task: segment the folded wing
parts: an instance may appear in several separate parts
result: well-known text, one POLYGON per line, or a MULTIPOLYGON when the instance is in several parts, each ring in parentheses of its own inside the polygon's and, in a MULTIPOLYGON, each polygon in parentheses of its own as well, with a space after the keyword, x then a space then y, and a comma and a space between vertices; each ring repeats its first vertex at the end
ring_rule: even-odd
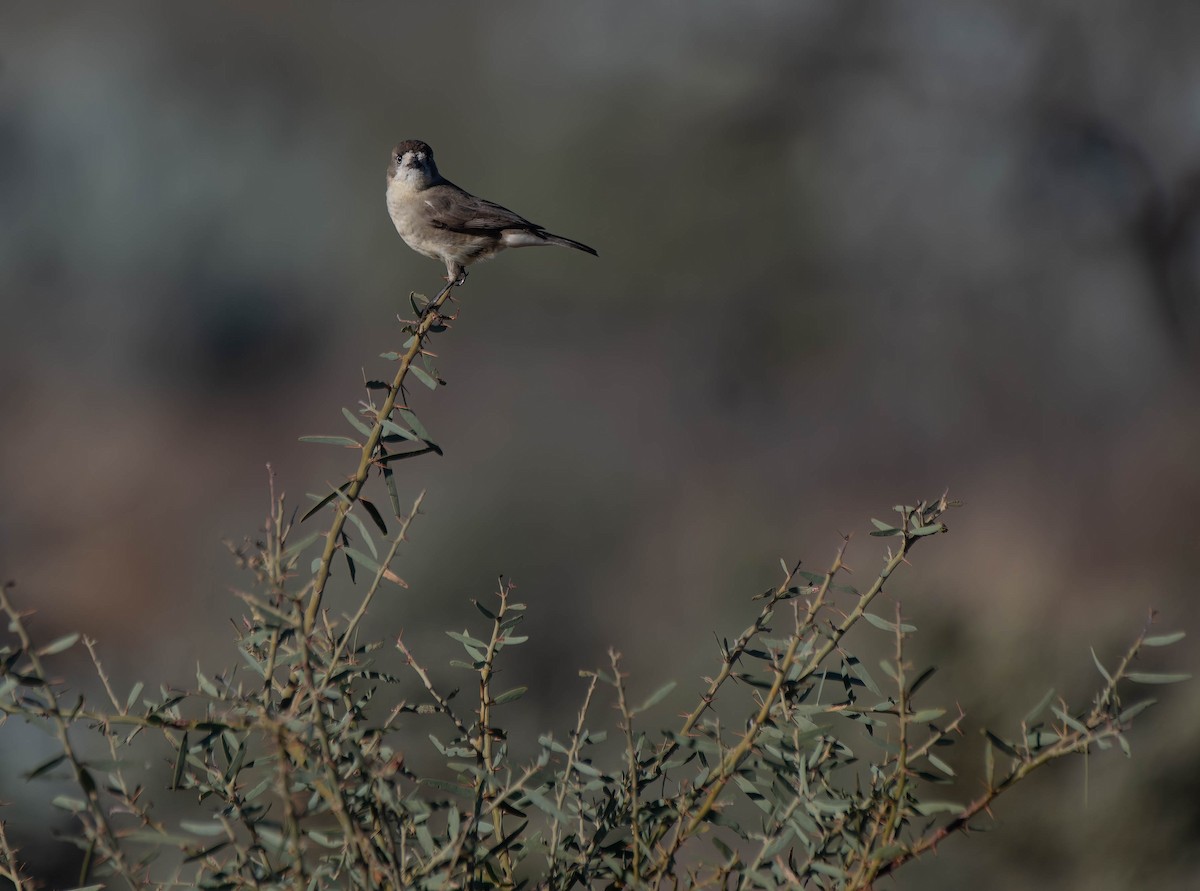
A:
POLYGON ((449 183, 445 183, 423 191, 422 196, 431 211, 430 223, 435 227, 470 235, 497 237, 505 230, 518 229, 541 231, 541 227, 502 206, 470 194, 449 183))

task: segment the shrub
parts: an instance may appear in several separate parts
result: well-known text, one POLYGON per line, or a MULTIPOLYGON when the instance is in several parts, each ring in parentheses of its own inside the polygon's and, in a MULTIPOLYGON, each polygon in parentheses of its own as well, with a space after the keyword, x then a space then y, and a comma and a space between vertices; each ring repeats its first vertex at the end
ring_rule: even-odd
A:
MULTIPOLYGON (((343 410, 353 433, 304 439, 357 450, 357 467, 346 483, 321 498, 305 516, 328 515, 328 530, 300 536, 283 499, 274 497, 262 539, 233 552, 253 577, 238 635, 236 666, 185 691, 139 685, 121 696, 110 684, 92 640, 83 639, 108 699, 98 706, 67 693, 49 670, 52 659, 80 642, 78 634, 40 645, 8 587, 0 595, 9 630, 0 644, 0 711, 48 728, 59 750, 30 776, 69 772, 78 791, 53 802, 74 815, 85 856, 80 885, 96 877, 108 885, 219 888, 762 888, 795 887, 863 889, 976 823, 996 798, 1052 760, 1118 745, 1128 753, 1125 731, 1152 700, 1126 701, 1130 685, 1171 683, 1185 676, 1135 671, 1138 654, 1183 636, 1142 632, 1113 666, 1095 659, 1102 681, 1090 705, 1072 705, 1050 693, 1006 732, 983 732, 981 792, 971 801, 944 801, 935 790, 956 775, 945 752, 960 736, 965 715, 924 701, 923 687, 934 671, 913 669, 905 649, 914 628, 901 614, 872 612, 885 586, 924 541, 945 533, 944 516, 957 505, 945 497, 897 507, 890 522, 872 521, 891 546, 874 580, 861 590, 843 584, 847 538, 823 573, 783 565, 778 586, 757 595, 758 613, 739 636, 720 639, 719 658, 685 718, 665 731, 655 709, 675 687, 669 683, 642 702, 631 701, 618 654, 583 675, 583 704, 568 726, 526 742, 534 760, 516 764, 501 717, 526 688, 498 689, 495 671, 509 648, 521 645, 524 609, 504 582, 487 602, 476 602, 478 631, 450 632, 456 657, 449 664, 472 678, 472 696, 441 688, 402 638, 394 643, 410 676, 397 678, 374 667, 372 655, 386 645, 363 634, 373 599, 383 586, 405 584, 391 568, 422 501, 402 509, 394 479, 397 461, 440 450, 401 398, 411 376, 433 389, 441 382, 425 345, 455 320, 442 312, 448 288, 431 301, 412 298, 416 319, 408 325, 392 382, 370 381, 358 411, 343 410), (169 789, 193 799, 204 819, 164 822, 127 752, 137 738, 151 738, 172 764, 169 789), (363 590, 356 612, 338 621, 321 608, 335 560, 363 590), (888 636, 891 653, 875 672, 846 649, 846 635, 861 624, 888 636), (596 704, 606 697, 617 705, 614 727, 596 726, 596 704), (363 496, 372 475, 383 481, 388 510, 363 496), (84 733, 102 741, 102 751, 79 742, 84 733)), ((31 887, 0 823, 0 873, 19 889, 31 887)))

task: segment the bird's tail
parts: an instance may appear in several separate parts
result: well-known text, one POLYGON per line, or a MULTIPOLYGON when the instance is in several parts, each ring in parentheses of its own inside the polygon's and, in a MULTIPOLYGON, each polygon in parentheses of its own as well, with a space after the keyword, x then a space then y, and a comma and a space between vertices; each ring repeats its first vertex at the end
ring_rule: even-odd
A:
POLYGON ((598 256, 598 252, 594 249, 580 242, 546 232, 541 230, 539 234, 549 243, 572 248, 588 253, 594 256, 598 256))

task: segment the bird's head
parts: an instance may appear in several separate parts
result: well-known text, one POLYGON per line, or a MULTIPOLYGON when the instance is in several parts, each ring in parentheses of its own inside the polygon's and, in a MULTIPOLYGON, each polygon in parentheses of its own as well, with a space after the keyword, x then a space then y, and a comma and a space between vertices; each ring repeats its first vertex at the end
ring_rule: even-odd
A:
POLYGON ((393 148, 389 162, 387 178, 389 185, 396 181, 412 189, 423 189, 441 180, 435 163, 432 150, 428 144, 418 140, 407 140, 399 143, 393 148))

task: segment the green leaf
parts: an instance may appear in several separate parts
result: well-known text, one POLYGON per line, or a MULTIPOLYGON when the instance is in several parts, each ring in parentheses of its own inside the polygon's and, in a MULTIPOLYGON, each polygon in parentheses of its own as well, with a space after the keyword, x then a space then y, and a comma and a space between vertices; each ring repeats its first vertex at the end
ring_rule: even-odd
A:
POLYGON ((343 848, 344 843, 344 836, 338 833, 328 832, 322 832, 312 829, 306 830, 307 837, 326 848, 335 849, 343 848))
POLYGON ((984 729, 984 732, 988 740, 997 748, 1011 757, 1019 759, 1022 757, 1011 745, 989 730, 984 729))
POLYGON ((325 435, 304 435, 299 437, 299 441, 309 443, 325 444, 356 448, 362 448, 361 444, 355 440, 345 436, 325 435))
POLYGON ((1142 641, 1143 646, 1156 647, 1161 647, 1170 645, 1180 640, 1185 637, 1186 632, 1181 631, 1170 633, 1147 637, 1142 641))
POLYGON ((401 515, 401 508, 394 476, 394 471, 389 467, 385 466, 382 471, 385 483, 393 510, 393 513, 398 519, 401 515))
POLYGON ((1137 703, 1123 711, 1119 716, 1118 720, 1123 723, 1130 721, 1158 701, 1154 699, 1148 699, 1137 703))
POLYGON ((476 661, 483 661, 487 648, 487 644, 470 637, 464 633, 450 632, 446 632, 448 636, 456 640, 462 644, 471 658, 476 661))
POLYGON ((898 844, 890 844, 871 852, 870 859, 873 862, 887 862, 893 860, 907 852, 907 848, 898 844))
POLYGON ((925 801, 914 803, 913 810, 923 816, 929 816, 941 813, 961 813, 964 808, 962 804, 954 802, 944 801, 925 801))
POLYGON ((519 686, 502 693, 493 700, 493 705, 499 705, 514 701, 518 699, 526 693, 528 688, 525 686, 519 686))
POLYGON ((469 797, 472 793, 471 787, 445 780, 433 778, 422 778, 417 781, 422 785, 464 797, 469 797))
POLYGON ((871 521, 875 526, 877 530, 869 534, 876 537, 888 537, 902 534, 902 530, 872 517, 871 521))
POLYGON ((1129 672, 1124 676, 1128 680, 1135 683, 1152 685, 1171 684, 1189 680, 1192 676, 1187 673, 1161 673, 1139 672, 1129 672))
POLYGON ((649 696, 642 704, 632 711, 632 714, 636 714, 646 711, 663 700, 678 684, 674 681, 669 681, 649 696))
POLYGON ((269 850, 280 852, 285 848, 286 844, 282 832, 266 825, 262 821, 256 824, 256 832, 259 842, 269 850))
POLYGON ((952 777, 956 775, 953 769, 944 761, 931 753, 927 753, 926 757, 930 762, 932 764, 944 773, 952 777))
POLYGON ((849 668, 865 685, 867 689, 877 696, 883 695, 880 689, 864 665, 856 658, 850 657, 849 662, 849 668))
POLYGON ((393 361, 398 360, 402 358, 401 354, 393 351, 389 351, 380 354, 380 357, 384 359, 389 361, 393 361))
POLYGON ((59 754, 38 766, 25 775, 26 780, 32 780, 46 773, 63 762, 66 758, 66 754, 59 754))
POLYGON ((359 502, 379 529, 381 534, 387 536, 388 532, 386 525, 379 511, 372 502, 364 498, 360 497, 359 502))
POLYGON ((323 537, 323 533, 318 532, 314 532, 298 541, 293 544, 289 545, 282 555, 282 561, 286 563, 297 556, 319 539, 323 537))
POLYGON ((431 389, 436 389, 438 385, 437 380, 431 376, 424 370, 414 365, 410 365, 409 370, 424 384, 431 389))
POLYGON ((551 801, 539 792, 532 789, 528 789, 523 792, 525 798, 537 808, 548 815, 553 821, 563 824, 570 822, 571 818, 568 814, 561 810, 551 801))
POLYGON ((830 876, 836 878, 843 879, 847 877, 847 873, 841 869, 820 861, 814 861, 807 865, 811 871, 830 876))
POLYGON ((935 720, 945 714, 945 709, 939 708, 930 708, 916 712, 909 718, 910 722, 920 724, 929 722, 935 720))
POLYGON ((445 633, 453 639, 465 644, 478 648, 486 650, 488 645, 484 642, 472 637, 465 632, 460 633, 449 631, 445 633))
POLYGON ((1032 723, 1046 708, 1052 700, 1055 694, 1055 688, 1049 688, 1037 705, 1031 709, 1025 716, 1022 723, 1028 725, 1032 723))
MULTIPOLYGON (((319 499, 315 505, 301 517, 301 522, 305 521, 347 490, 352 484, 352 482, 346 482, 337 488, 319 499)), ((316 499, 319 497, 310 493, 308 497, 316 499)))
POLYGON ((87 804, 85 801, 64 795, 54 797, 51 803, 54 806, 66 810, 77 813, 87 810, 87 804))
POLYGON ((402 460, 423 455, 432 452, 439 455, 443 454, 441 448, 432 444, 427 444, 423 448, 383 455, 378 458, 376 463, 385 466, 395 461, 402 460))
POLYGON ((729 861, 735 863, 740 861, 733 849, 721 839, 714 834, 711 838, 712 843, 722 855, 729 861))
POLYGON ((358 418, 348 408, 342 407, 342 413, 354 428, 363 435, 369 437, 371 433, 371 429, 358 418))
POLYGON ((418 437, 416 433, 400 426, 387 418, 382 421, 382 427, 386 433, 397 436, 409 441, 418 441, 418 437))
POLYGON ((169 788, 173 790, 178 790, 184 772, 186 757, 188 750, 188 734, 186 730, 183 734, 178 752, 171 783, 169 788))
POLYGON ((362 519, 355 514, 352 510, 348 510, 346 516, 356 527, 367 546, 373 558, 378 561, 378 551, 371 535, 362 519))
POLYGON ((432 439, 429 434, 417 417, 411 410, 397 406, 396 410, 414 433, 423 441, 428 441, 432 439))
POLYGON ((921 537, 941 533, 947 531, 947 527, 943 524, 938 523, 933 525, 917 527, 910 530, 908 534, 912 537, 921 537))
POLYGON ((378 562, 372 559, 356 549, 351 547, 343 546, 342 550, 351 557, 354 561, 370 570, 371 572, 378 573, 380 569, 378 562))
POLYGON ((1059 733, 1040 729, 1031 732, 1026 735, 1026 741, 1027 745, 1035 750, 1040 750, 1061 740, 1061 736, 1059 733))
POLYGON ((187 832, 197 835, 207 837, 213 837, 226 834, 226 830, 223 824, 214 821, 208 822, 181 820, 179 824, 180 828, 187 832))
POLYGON ((39 656, 48 656, 63 652, 73 646, 80 638, 80 633, 72 633, 56 640, 37 650, 36 653, 39 656))
POLYGON ((1094 648, 1090 648, 1090 651, 1096 666, 1108 684, 1114 683, 1112 677, 1104 667, 1097 655, 1094 648))
POLYGON ((1084 724, 1057 706, 1053 706, 1051 710, 1053 714, 1078 733, 1086 735, 1089 731, 1084 724))
MULTIPOLYGON (((865 611, 862 616, 872 625, 877 628, 894 633, 897 631, 897 624, 881 617, 865 611)), ((898 629, 904 633, 909 633, 917 630, 916 626, 905 624, 901 624, 898 629)))
POLYGON ((907 697, 910 698, 937 672, 937 666, 930 666, 923 671, 910 685, 907 692, 907 697))

